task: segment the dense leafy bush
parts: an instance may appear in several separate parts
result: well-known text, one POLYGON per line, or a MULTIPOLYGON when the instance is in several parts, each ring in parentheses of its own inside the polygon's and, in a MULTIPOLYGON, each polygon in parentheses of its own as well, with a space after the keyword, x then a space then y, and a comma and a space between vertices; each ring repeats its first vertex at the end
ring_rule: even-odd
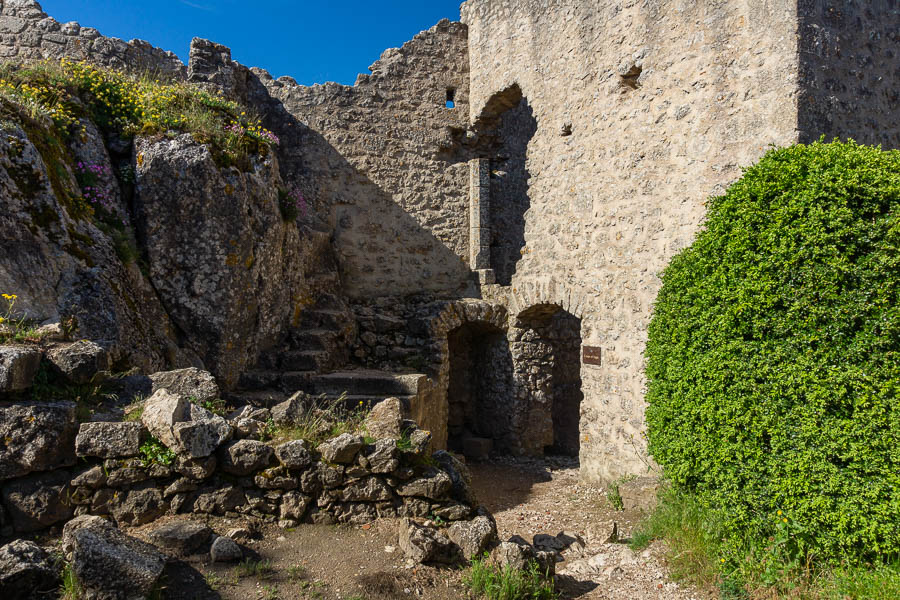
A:
POLYGON ((674 258, 664 274, 646 349, 649 385, 647 417, 651 452, 676 485, 691 492, 720 514, 738 561, 738 539, 764 539, 775 558, 869 559, 900 552, 900 173, 900 153, 846 143, 818 143, 771 151, 723 196, 711 200, 707 223, 694 244, 674 258))

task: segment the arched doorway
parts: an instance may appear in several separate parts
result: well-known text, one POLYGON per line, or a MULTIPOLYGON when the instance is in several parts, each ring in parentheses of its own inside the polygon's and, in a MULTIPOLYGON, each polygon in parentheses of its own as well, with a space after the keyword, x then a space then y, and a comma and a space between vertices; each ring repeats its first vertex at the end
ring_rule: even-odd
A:
POLYGON ((581 319, 554 304, 539 304, 522 311, 516 318, 510 333, 510 347, 513 365, 513 379, 516 396, 526 398, 527 410, 520 416, 518 452, 531 455, 556 454, 577 457, 579 453, 580 425, 580 414, 583 397, 581 381, 581 319))
POLYGON ((503 447, 504 439, 510 430, 506 399, 511 388, 512 365, 505 331, 492 324, 484 322, 467 322, 448 333, 449 368, 448 401, 448 448, 474 459, 483 458, 495 450, 503 447))

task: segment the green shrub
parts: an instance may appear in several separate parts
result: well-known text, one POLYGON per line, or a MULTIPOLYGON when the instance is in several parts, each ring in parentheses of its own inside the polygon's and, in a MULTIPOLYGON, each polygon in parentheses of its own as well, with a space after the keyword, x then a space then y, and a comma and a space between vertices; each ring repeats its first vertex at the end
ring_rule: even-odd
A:
POLYGON ((741 538, 767 540, 780 547, 765 549, 785 559, 881 559, 900 552, 900 286, 900 153, 848 143, 819 143, 770 151, 722 196, 711 200, 707 223, 693 245, 676 256, 666 270, 650 326, 647 350, 649 448, 673 482, 719 513, 736 560, 741 538))
POLYGON ((152 464, 169 465, 173 464, 176 458, 175 453, 167 447, 156 437, 150 437, 139 448, 143 464, 147 466, 152 464))
POLYGON ((488 600, 554 600, 559 596, 555 591, 552 577, 548 577, 546 573, 542 573, 540 567, 532 560, 524 570, 513 569, 509 564, 501 568, 491 562, 486 554, 482 559, 475 558, 471 562, 471 567, 464 579, 465 584, 476 594, 488 600))

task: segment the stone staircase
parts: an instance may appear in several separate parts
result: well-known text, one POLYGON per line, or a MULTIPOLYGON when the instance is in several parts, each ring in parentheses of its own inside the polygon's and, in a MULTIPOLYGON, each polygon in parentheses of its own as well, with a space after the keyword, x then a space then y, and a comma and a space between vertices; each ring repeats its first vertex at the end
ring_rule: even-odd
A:
POLYGON ((314 232, 317 253, 309 271, 304 274, 314 293, 299 315, 294 326, 288 333, 283 345, 263 354, 255 367, 242 374, 238 388, 229 394, 229 400, 236 406, 247 404, 270 407, 300 391, 331 400, 344 397, 347 408, 362 405, 368 408, 388 397, 398 397, 408 409, 427 401, 426 397, 431 388, 430 378, 420 374, 399 374, 368 370, 353 370, 347 365, 350 361, 350 345, 358 333, 354 315, 340 294, 340 280, 328 234, 314 232))

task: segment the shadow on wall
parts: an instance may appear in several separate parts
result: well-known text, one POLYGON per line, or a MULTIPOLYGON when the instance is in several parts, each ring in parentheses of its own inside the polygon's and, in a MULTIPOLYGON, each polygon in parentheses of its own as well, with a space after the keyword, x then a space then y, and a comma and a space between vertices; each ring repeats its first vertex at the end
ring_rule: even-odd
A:
POLYGON ((354 166, 322 135, 291 114, 280 100, 273 98, 263 84, 254 75, 251 89, 252 103, 259 106, 261 94, 265 94, 264 126, 281 134, 279 154, 286 187, 301 189, 311 208, 322 221, 319 225, 332 232, 332 242, 338 258, 342 287, 348 295, 355 298, 400 295, 416 293, 434 293, 446 298, 459 298, 471 295, 470 271, 465 261, 398 204, 391 195, 354 166))
POLYGON ((491 159, 490 216, 491 238, 491 266, 500 285, 510 285, 525 242, 525 213, 530 208, 529 185, 530 174, 526 165, 528 145, 537 131, 537 123, 532 107, 516 84, 496 94, 490 99, 475 126, 482 139, 482 153, 491 159))

